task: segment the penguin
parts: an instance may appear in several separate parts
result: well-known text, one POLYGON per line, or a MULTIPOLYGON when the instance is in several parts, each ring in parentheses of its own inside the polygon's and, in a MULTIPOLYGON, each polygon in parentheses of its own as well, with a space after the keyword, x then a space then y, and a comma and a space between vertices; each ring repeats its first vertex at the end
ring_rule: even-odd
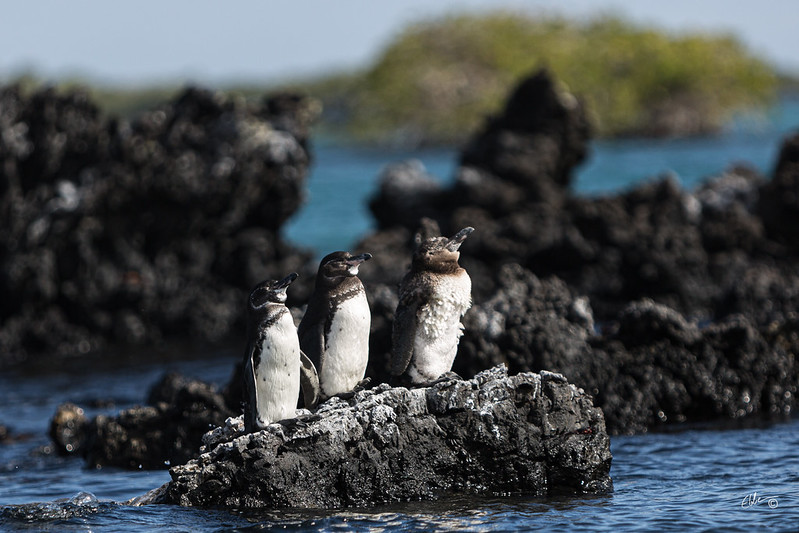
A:
POLYGON ((281 280, 268 280, 257 285, 252 291, 248 300, 247 346, 243 373, 246 396, 244 421, 247 432, 257 431, 274 422, 294 417, 301 384, 308 407, 318 398, 318 377, 315 367, 301 351, 296 329, 291 313, 285 305, 287 288, 298 276, 295 272, 281 280))
POLYGON ((321 260, 315 283, 315 287, 298 329, 301 347, 318 370, 320 393, 319 400, 324 401, 333 396, 349 393, 365 383, 364 376, 368 362, 371 315, 363 285, 357 276, 360 265, 373 257, 368 253, 355 255, 339 250, 328 255, 321 260))
POLYGON ((471 306, 471 280, 465 269, 458 264, 459 248, 465 239, 475 230, 467 226, 448 239, 444 237, 417 238, 418 247, 414 253, 410 269, 399 284, 399 302, 396 309, 392 332, 391 382, 416 386, 432 383, 451 371, 463 329, 460 319, 471 306))

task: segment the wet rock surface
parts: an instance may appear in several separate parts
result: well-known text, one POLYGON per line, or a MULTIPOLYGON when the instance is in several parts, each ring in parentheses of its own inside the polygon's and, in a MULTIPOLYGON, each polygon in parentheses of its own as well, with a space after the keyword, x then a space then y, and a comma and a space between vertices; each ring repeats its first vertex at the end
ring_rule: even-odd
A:
POLYGON ((174 467, 162 501, 198 507, 293 507, 332 508, 434 498, 454 491, 479 494, 520 493, 537 495, 609 491, 612 487, 609 475, 611 453, 601 411, 593 406, 588 396, 566 382, 562 376, 550 373, 509 375, 502 366, 481 373, 468 381, 452 380, 421 389, 390 388, 387 384, 357 394, 348 402, 332 398, 314 413, 250 434, 241 434, 240 423, 207 439, 206 452, 183 466, 174 467))
POLYGON ((256 105, 200 89, 187 89, 173 101, 128 123, 103 118, 94 104, 80 91, 61 93, 46 88, 27 96, 15 85, 0 90, 0 270, 0 365, 15 363, 40 354, 80 355, 108 345, 148 345, 167 340, 221 341, 243 323, 242 300, 251 286, 265 278, 303 269, 308 257, 281 241, 277 230, 301 205, 310 157, 307 148, 308 127, 314 115, 312 100, 282 94, 256 105))

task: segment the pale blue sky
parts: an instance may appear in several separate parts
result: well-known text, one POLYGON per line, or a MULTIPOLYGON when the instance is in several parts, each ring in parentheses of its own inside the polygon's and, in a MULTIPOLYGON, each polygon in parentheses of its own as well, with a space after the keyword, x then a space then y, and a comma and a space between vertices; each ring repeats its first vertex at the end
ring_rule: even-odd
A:
POLYGON ((606 11, 675 31, 694 30, 733 31, 756 52, 782 69, 799 73, 799 3, 795 0, 762 0, 758 2, 738 0, 553 0, 549 1, 477 0, 311 0, 279 1, 141 0, 126 3, 107 0, 27 0, 5 3, 0 14, 0 79, 9 77, 27 69, 50 80, 76 75, 113 84, 144 84, 161 81, 192 81, 211 84, 234 80, 270 81, 284 77, 366 65, 406 22, 426 16, 461 10, 507 6, 535 11, 546 10, 569 15, 583 16, 606 11))

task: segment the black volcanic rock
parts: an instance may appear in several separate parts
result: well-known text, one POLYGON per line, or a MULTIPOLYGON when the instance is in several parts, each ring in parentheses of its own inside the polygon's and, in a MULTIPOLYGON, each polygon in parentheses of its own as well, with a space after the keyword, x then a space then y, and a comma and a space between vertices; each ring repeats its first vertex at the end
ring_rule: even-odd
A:
POLYGON ((581 163, 587 154, 590 129, 583 104, 571 94, 556 87, 557 83, 547 71, 540 71, 521 82, 511 94, 502 113, 489 119, 482 130, 477 133, 466 146, 461 155, 461 166, 481 169, 504 180, 521 184, 529 199, 548 201, 555 189, 566 189, 572 180, 572 168, 581 163))
POLYGON ((754 415, 767 419, 784 419, 795 409, 794 395, 799 385, 799 371, 792 352, 787 350, 770 335, 757 329, 743 315, 731 316, 701 330, 672 310, 648 300, 630 304, 622 315, 628 325, 621 327, 616 335, 593 341, 594 355, 612 373, 592 385, 596 402, 608 411, 608 423, 615 433, 633 433, 675 422, 703 422, 715 420, 732 420, 754 415))
POLYGON ((379 178, 380 184, 380 191, 371 201, 369 207, 379 227, 399 224, 407 227, 417 224, 420 218, 437 209, 437 204, 442 201, 441 194, 441 187, 436 180, 427 174, 422 163, 418 159, 389 165, 382 172, 379 178))
POLYGON ((762 217, 769 236, 791 247, 794 252, 799 252, 799 132, 784 141, 775 167, 774 178, 762 187, 758 211, 762 217))
POLYGON ((612 487, 609 475, 611 456, 601 411, 593 406, 589 398, 559 375, 549 373, 508 375, 504 367, 496 367, 468 381, 450 381, 419 389, 391 388, 386 385, 358 393, 349 403, 333 398, 311 415, 269 426, 265 430, 250 434, 216 432, 218 438, 207 440, 205 452, 185 465, 171 468, 172 481, 166 486, 164 502, 189 506, 240 508, 276 508, 295 507, 334 508, 433 498, 450 493, 519 493, 535 495, 606 492, 612 487))
POLYGON ((367 236, 361 245, 374 247, 374 256, 383 268, 371 270, 380 273, 382 279, 373 279, 364 271, 363 280, 389 284, 397 284, 404 270, 396 265, 407 265, 420 216, 429 217, 437 222, 443 234, 451 234, 464 226, 479 228, 462 246, 464 256, 477 259, 483 266, 465 263, 470 272, 480 269, 486 272, 473 283, 476 298, 486 298, 496 285, 494 269, 507 262, 584 262, 593 252, 579 233, 564 226, 557 216, 567 198, 572 169, 585 158, 590 130, 583 105, 573 95, 561 90, 546 71, 542 71, 521 82, 512 94, 505 110, 489 120, 464 149, 454 185, 447 189, 436 190, 418 166, 403 167, 399 178, 396 171, 384 174, 380 190, 370 204, 381 229, 373 236, 367 236))
POLYGON ((56 452, 60 455, 65 455, 82 453, 88 436, 88 431, 89 421, 85 414, 83 409, 72 403, 66 403, 59 406, 50 422, 49 435, 55 446, 56 452))
POLYGON ((588 391, 605 414, 609 433, 634 433, 676 422, 699 422, 737 419, 752 415, 768 418, 784 418, 796 407, 795 397, 799 384, 799 368, 795 360, 797 342, 791 340, 797 320, 759 330, 743 315, 735 315, 701 329, 675 310, 647 299, 630 303, 603 333, 595 331, 591 310, 586 298, 574 295, 562 280, 555 278, 540 279, 517 265, 507 265, 501 270, 502 285, 492 298, 469 311, 464 320, 466 329, 453 369, 464 375, 478 368, 501 362, 512 370, 553 371, 561 373, 572 383, 588 391))
POLYGON ((88 420, 81 409, 71 404, 61 405, 51 422, 50 433, 60 453, 84 456, 89 467, 113 466, 131 469, 160 469, 187 462, 199 453, 203 435, 212 428, 224 425, 225 419, 238 414, 227 407, 224 396, 211 385, 175 374, 167 374, 150 389, 147 406, 138 406, 127 409, 114 416, 100 415, 88 420))
MULTIPOLYGON (((83 92, 60 93, 48 88, 25 97, 17 86, 0 89, 0 225, 0 293, 0 365, 42 353, 78 355, 111 344, 150 344, 163 340, 218 341, 242 324, 246 292, 261 279, 302 271, 308 258, 281 241, 277 231, 301 204, 309 163, 306 138, 313 113, 312 100, 283 95, 256 105, 200 89, 187 89, 172 102, 143 115, 130 124, 105 119, 83 92)), ((292 296, 300 298, 304 289, 301 285, 292 296)))
POLYGON ((761 320, 784 319, 784 311, 796 302, 791 289, 783 296, 771 292, 769 299, 755 300, 764 284, 794 286, 799 278, 797 227, 793 216, 798 163, 795 137, 785 142, 772 182, 752 169, 738 164, 692 191, 683 190, 670 176, 646 182, 618 194, 594 198, 575 196, 569 188, 574 168, 585 158, 590 130, 580 100, 560 90, 546 72, 540 72, 523 81, 511 95, 504 111, 487 122, 465 147, 454 185, 438 190, 431 186, 419 195, 420 184, 433 182, 419 166, 404 167, 403 180, 387 172, 372 204, 380 231, 363 239, 388 274, 376 282, 396 284, 397 266, 407 264, 413 245, 413 235, 421 217, 434 218, 445 235, 467 224, 477 229, 462 248, 462 263, 472 275, 475 301, 489 299, 500 282, 498 275, 503 264, 516 263, 540 276, 559 276, 577 293, 587 296, 599 321, 612 320, 632 299, 651 298, 695 319, 714 319, 740 312, 762 324, 761 320), (776 307, 776 314, 763 311, 776 307))
POLYGON ((554 277, 543 280, 516 264, 509 264, 502 267, 499 273, 500 285, 493 296, 485 302, 475 305, 463 319, 465 330, 453 370, 464 375, 470 375, 475 367, 489 367, 499 363, 506 364, 511 372, 548 370, 556 367, 571 372, 567 377, 573 383, 585 380, 584 370, 589 372, 589 366, 584 364, 590 357, 589 339, 594 333, 593 314, 587 298, 574 295, 563 281, 554 277))

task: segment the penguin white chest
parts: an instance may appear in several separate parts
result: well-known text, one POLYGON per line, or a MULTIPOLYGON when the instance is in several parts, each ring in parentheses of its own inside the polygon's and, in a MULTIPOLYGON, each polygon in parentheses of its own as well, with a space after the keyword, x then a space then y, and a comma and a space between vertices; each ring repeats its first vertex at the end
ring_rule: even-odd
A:
POLYGON ((354 296, 340 303, 334 312, 326 338, 325 351, 319 371, 320 386, 323 398, 350 391, 363 379, 368 361, 369 339, 371 316, 365 292, 361 290, 354 296))
POLYGON ((417 323, 417 333, 414 343, 414 356, 409 372, 412 379, 419 382, 433 380, 450 371, 456 355, 459 340, 463 333, 463 327, 459 320, 471 306, 471 281, 465 270, 461 270, 458 275, 441 276, 436 284, 435 289, 427 300, 418 310, 417 323))
POLYGON ((290 313, 285 312, 276 322, 266 329, 262 337, 260 362, 254 370, 257 395, 257 414, 259 421, 265 425, 294 416, 298 401, 300 384, 299 380, 300 358, 300 348, 295 325, 290 313))

